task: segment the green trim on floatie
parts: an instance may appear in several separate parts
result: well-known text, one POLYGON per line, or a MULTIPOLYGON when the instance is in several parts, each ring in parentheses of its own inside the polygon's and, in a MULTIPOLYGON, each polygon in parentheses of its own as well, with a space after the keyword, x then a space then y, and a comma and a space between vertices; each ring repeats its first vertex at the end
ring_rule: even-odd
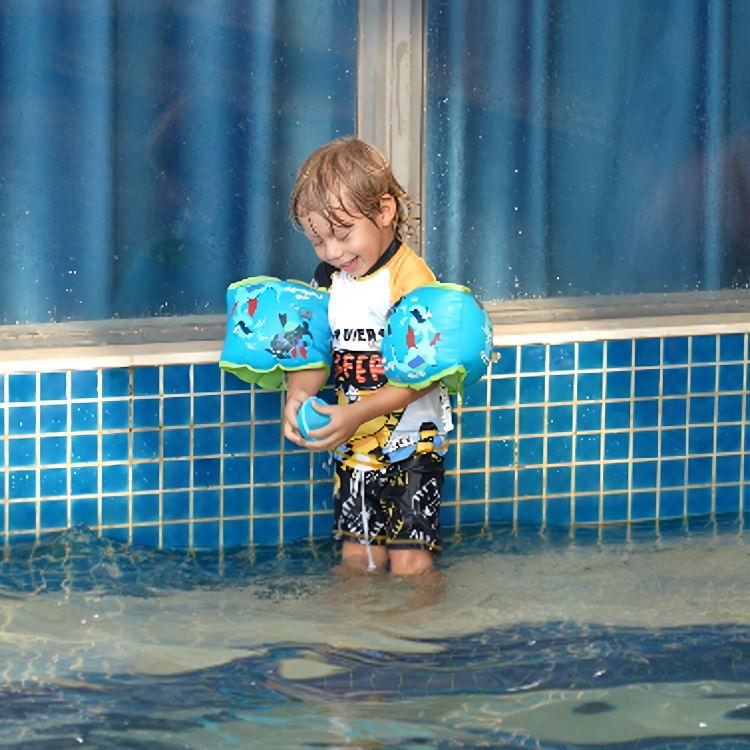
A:
POLYGON ((442 282, 436 281, 434 282, 430 282, 419 287, 412 292, 417 292, 422 289, 427 288, 437 288, 447 290, 457 291, 468 294, 474 295, 468 287, 458 284, 447 282, 442 282))
POLYGON ((266 390, 285 390, 286 385, 284 376, 285 372, 290 373, 303 370, 326 369, 326 382, 330 376, 330 366, 322 363, 312 363, 297 367, 285 369, 278 365, 267 371, 256 370, 244 364, 237 364, 222 360, 219 363, 219 368, 231 373, 244 382, 255 385, 266 390))
POLYGON ((275 282, 279 281, 278 277, 265 276, 258 276, 256 277, 250 277, 231 284, 227 287, 227 291, 235 289, 240 287, 249 285, 253 283, 261 283, 266 281, 275 282))
POLYGON ((463 384, 467 374, 465 366, 457 365, 445 369, 439 373, 425 380, 416 383, 412 382, 399 382, 388 380, 389 384, 397 387, 408 388, 418 391, 424 390, 435 382, 442 381, 451 395, 459 395, 463 390, 463 384))
POLYGON ((306 287, 315 291, 327 292, 327 289, 314 289, 311 284, 303 281, 293 279, 283 280, 277 277, 268 276, 262 275, 263 276, 250 277, 231 284, 227 287, 227 291, 229 291, 241 287, 266 282, 291 283, 306 287))

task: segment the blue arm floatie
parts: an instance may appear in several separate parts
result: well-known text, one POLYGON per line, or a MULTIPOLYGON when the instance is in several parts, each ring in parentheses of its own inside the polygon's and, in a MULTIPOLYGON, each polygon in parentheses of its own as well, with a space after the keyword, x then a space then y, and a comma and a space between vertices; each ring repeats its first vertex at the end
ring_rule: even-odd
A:
POLYGON ((329 292, 315 289, 303 283, 262 276, 249 278, 229 286, 227 293, 228 326, 219 366, 244 381, 269 389, 284 388, 284 372, 307 369, 324 368, 330 374, 331 360, 331 334, 328 321, 329 292))
POLYGON ((476 382, 487 372, 492 350, 492 327, 488 313, 467 287, 435 282, 421 287, 404 296, 390 311, 382 344, 384 369, 390 383, 420 390, 439 380, 444 381, 450 393, 460 393, 464 387, 476 382))

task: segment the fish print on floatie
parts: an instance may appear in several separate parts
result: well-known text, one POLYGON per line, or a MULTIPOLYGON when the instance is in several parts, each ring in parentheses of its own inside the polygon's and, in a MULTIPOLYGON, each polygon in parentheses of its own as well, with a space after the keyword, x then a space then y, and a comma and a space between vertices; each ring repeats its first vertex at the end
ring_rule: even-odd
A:
POLYGON ((308 320, 312 314, 304 309, 299 315, 305 319, 300 323, 288 320, 288 316, 284 313, 279 313, 279 318, 282 328, 282 332, 275 334, 267 351, 279 359, 295 359, 299 357, 307 359, 307 346, 313 342, 313 338, 309 328, 308 320))
POLYGON ((420 305, 415 305, 410 308, 406 336, 407 352, 403 362, 397 364, 398 369, 405 371, 422 371, 436 363, 436 350, 435 346, 440 339, 440 332, 436 332, 431 320, 431 314, 428 309, 420 305))
POLYGON ((235 323, 233 330, 234 334, 242 338, 247 338, 253 335, 254 329, 260 327, 264 321, 254 321, 259 302, 259 297, 266 288, 264 284, 256 284, 246 287, 242 287, 237 290, 237 295, 229 316, 235 323))

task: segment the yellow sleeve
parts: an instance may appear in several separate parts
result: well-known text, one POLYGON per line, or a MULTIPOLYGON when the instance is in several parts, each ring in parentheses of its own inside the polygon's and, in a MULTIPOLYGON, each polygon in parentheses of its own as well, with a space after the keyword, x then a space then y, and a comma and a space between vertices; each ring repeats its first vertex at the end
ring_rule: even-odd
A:
POLYGON ((405 295, 417 288, 436 280, 434 275, 422 258, 418 256, 407 245, 402 244, 391 265, 390 288, 390 301, 393 305, 405 295))

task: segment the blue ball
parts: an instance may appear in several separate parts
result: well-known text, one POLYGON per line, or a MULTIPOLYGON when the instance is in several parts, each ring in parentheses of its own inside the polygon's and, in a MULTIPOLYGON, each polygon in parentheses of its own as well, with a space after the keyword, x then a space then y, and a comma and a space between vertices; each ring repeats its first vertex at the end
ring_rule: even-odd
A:
POLYGON ((298 412, 297 419, 299 429, 302 435, 306 440, 313 441, 319 439, 309 435, 309 432, 323 427, 331 421, 329 417, 316 411, 311 404, 314 402, 321 407, 329 405, 323 400, 317 397, 310 397, 301 406, 298 412))

